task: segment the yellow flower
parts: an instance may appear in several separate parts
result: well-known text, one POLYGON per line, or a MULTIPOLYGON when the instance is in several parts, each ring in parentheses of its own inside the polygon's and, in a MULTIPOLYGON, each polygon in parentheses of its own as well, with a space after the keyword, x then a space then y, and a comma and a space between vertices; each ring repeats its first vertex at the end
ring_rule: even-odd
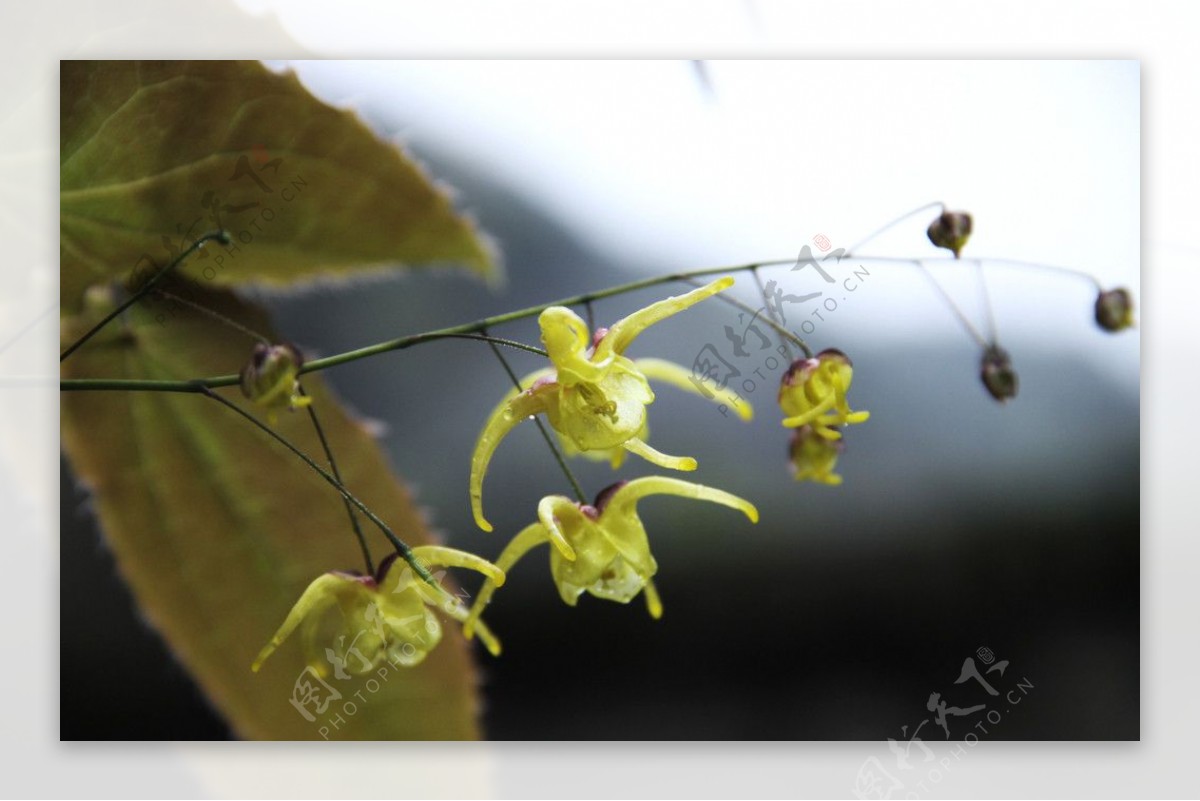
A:
POLYGON ((782 423, 785 427, 796 428, 809 425, 814 434, 825 439, 836 440, 842 437, 836 426, 860 423, 870 418, 867 411, 852 412, 845 397, 853 376, 852 364, 846 355, 830 348, 818 354, 814 358, 800 359, 793 363, 783 376, 779 396, 779 405, 786 416, 782 423))
MULTIPOLYGON (((599 493, 594 506, 578 504, 563 496, 547 496, 538 505, 538 521, 522 530, 506 547, 497 561, 497 568, 507 570, 532 548, 544 542, 551 542, 550 567, 554 581, 564 602, 574 607, 582 593, 586 592, 603 599, 627 603, 643 591, 650 614, 657 619, 662 613, 661 603, 652 581, 658 567, 650 551, 647 536, 636 509, 637 502, 646 495, 667 494, 714 502, 740 510, 754 523, 759 519, 757 509, 746 500, 721 490, 668 477, 645 477, 615 484, 599 493)), ((463 629, 469 639, 480 624, 479 618, 499 584, 488 579, 472 607, 463 629)))
MULTIPOLYGON (((492 413, 479 438, 471 461, 470 495, 475 522, 486 532, 493 529, 482 514, 482 483, 491 459, 500 441, 522 421, 544 412, 554 430, 578 452, 592 452, 618 466, 626 450, 660 466, 680 470, 694 470, 697 464, 692 457, 671 457, 646 445, 646 406, 656 399, 647 379, 652 379, 703 395, 688 369, 660 359, 632 360, 622 355, 636 337, 648 327, 730 287, 734 279, 726 277, 685 294, 652 304, 589 336, 585 321, 566 307, 550 307, 539 315, 541 337, 553 366, 537 371, 520 381, 521 391, 511 390, 492 413)), ((707 395, 734 410, 744 419, 751 419, 750 406, 728 391, 707 395)))
POLYGON ((829 485, 840 485, 843 481, 842 476, 833 473, 837 460, 844 446, 842 441, 828 439, 817 435, 811 425, 804 425, 794 431, 789 446, 790 462, 796 481, 808 480, 829 485))
POLYGON ((290 344, 268 345, 261 343, 255 346, 251 359, 240 373, 240 383, 243 394, 257 405, 266 409, 269 423, 275 425, 280 410, 290 411, 307 406, 312 402, 312 398, 301 394, 297 378, 303 359, 298 350, 290 344))
MULTIPOLYGON (((370 672, 384 662, 407 667, 419 664, 441 639, 443 628, 429 606, 439 606, 445 614, 458 621, 466 620, 468 612, 459 599, 417 577, 410 566, 402 562, 403 569, 393 568, 398 558, 395 553, 382 562, 373 577, 338 571, 324 574, 310 584, 268 644, 259 653, 251 668, 257 673, 264 661, 301 625, 307 662, 323 678, 331 665, 352 675, 370 672), (342 614, 335 647, 320 649, 317 642, 326 610, 336 605, 342 614)), ((498 586, 504 583, 504 573, 496 566, 472 554, 439 546, 418 546, 411 551, 422 565, 470 568, 482 573, 498 586)), ((488 629, 480 629, 480 638, 491 653, 498 656, 501 645, 488 629)))

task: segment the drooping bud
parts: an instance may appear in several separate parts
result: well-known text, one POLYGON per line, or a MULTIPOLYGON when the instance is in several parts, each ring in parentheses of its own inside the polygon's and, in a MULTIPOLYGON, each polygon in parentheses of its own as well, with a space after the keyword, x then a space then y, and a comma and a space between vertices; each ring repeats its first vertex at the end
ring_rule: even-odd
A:
POLYGON ((1095 318, 1098 325, 1106 331, 1115 332, 1134 326, 1133 311, 1133 301, 1131 293, 1123 287, 1100 292, 1095 303, 1095 318))
POLYGON ((955 212, 945 211, 931 223, 927 230, 928 237, 935 246, 951 250, 958 259, 972 231, 972 216, 965 212, 955 212))
POLYGON ((997 345, 991 345, 985 349, 981 365, 981 380, 990 394, 998 401, 1002 403, 1016 396, 1018 391, 1018 376, 1012 366, 1009 354, 997 345))
POLYGON ((241 371, 241 388, 244 395, 258 405, 267 409, 272 420, 278 410, 299 408, 311 404, 311 398, 300 394, 297 378, 304 359, 294 346, 286 343, 273 345, 260 343, 255 346, 250 360, 241 371))
POLYGON ((791 429, 809 425, 818 436, 833 440, 840 438, 839 426, 864 422, 870 415, 866 411, 851 411, 846 398, 853 376, 853 364, 847 355, 835 349, 827 349, 810 358, 802 358, 795 361, 782 376, 778 400, 785 417, 781 424, 791 429))

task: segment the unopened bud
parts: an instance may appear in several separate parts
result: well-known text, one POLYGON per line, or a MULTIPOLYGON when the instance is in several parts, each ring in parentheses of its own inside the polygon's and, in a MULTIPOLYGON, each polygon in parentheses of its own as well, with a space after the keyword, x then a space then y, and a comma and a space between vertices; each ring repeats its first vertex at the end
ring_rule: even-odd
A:
POLYGON ((269 410, 272 421, 275 411, 302 407, 311 403, 311 399, 300 394, 297 378, 304 359, 295 347, 287 343, 272 345, 260 343, 255 346, 250 360, 243 368, 240 375, 242 393, 257 404, 269 410))
POLYGON ((1115 332, 1134 326, 1133 311, 1133 301, 1131 293, 1123 287, 1111 290, 1100 292, 1095 303, 1095 318, 1098 325, 1106 331, 1115 332))
POLYGON ((1002 403, 1016 396, 1018 391, 1018 376, 1012 366, 1009 354, 1003 349, 996 345, 991 345, 985 350, 981 365, 981 380, 990 394, 998 401, 1002 403))
POLYGON ((935 246, 951 250, 958 259, 972 231, 972 217, 967 212, 955 212, 945 211, 931 223, 927 230, 928 237, 935 246))

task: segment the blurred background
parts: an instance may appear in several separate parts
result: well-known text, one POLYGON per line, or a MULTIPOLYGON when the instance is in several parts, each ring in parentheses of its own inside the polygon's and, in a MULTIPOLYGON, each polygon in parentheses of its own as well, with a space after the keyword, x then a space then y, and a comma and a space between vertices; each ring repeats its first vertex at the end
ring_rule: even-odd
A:
MULTIPOLYGON (((1090 319, 1095 289, 1075 276, 985 263, 1000 336, 1021 376, 1020 396, 1004 407, 991 400, 977 380, 979 352, 925 278, 909 267, 853 259, 828 268, 839 284, 829 288, 813 270, 763 272, 792 294, 826 291, 838 308, 813 319, 809 303, 787 308, 814 322, 813 347, 838 347, 855 359, 852 405, 872 411, 871 421, 848 432, 841 488, 792 481, 771 372, 756 354, 733 363, 771 375, 745 394, 758 413, 752 424, 726 418, 704 400, 663 387, 649 412, 654 446, 700 460, 692 479, 746 496, 763 512, 756 527, 729 510, 663 497, 642 502, 666 614, 652 622, 639 601, 624 607, 585 596, 573 611, 557 599, 543 548, 522 561, 488 612, 507 649, 499 661, 481 655, 487 734, 496 739, 905 739, 927 718, 930 693, 961 707, 994 702, 973 682, 955 684, 965 659, 986 647, 1009 665, 987 679, 1005 691, 1022 679, 1033 687, 988 739, 1137 739, 1139 732, 1139 334, 1106 335, 1090 319)), ((1139 290, 1139 74, 1136 62, 413 62, 290 64, 325 101, 355 108, 383 135, 397 139, 449 185, 505 254, 507 283, 494 291, 458 274, 428 272, 268 298, 282 330, 312 355, 330 353, 659 273, 794 256, 819 235, 844 248, 914 207, 937 199, 975 215, 975 232, 966 255, 1023 259, 1089 271, 1107 285, 1139 290)), ((534 426, 519 428, 498 451, 484 494, 495 533, 475 530, 467 502, 468 457, 483 421, 508 385, 488 348, 449 340, 337 368, 325 375, 353 409, 382 423, 387 450, 448 543, 494 559, 544 494, 569 490, 534 426)), ((63 539, 90 545, 62 549, 62 586, 90 601, 61 620, 62 739, 221 739, 229 734, 132 605, 65 465, 61 486, 63 539)), ((707 343, 732 357, 724 326, 741 331, 736 309, 710 301, 643 334, 631 352, 690 364, 707 343)), ((924 236, 932 211, 901 223, 861 252, 893 256, 938 256, 924 236)), ((986 319, 972 269, 951 263, 933 271, 978 327, 986 319)), ((681 287, 664 286, 597 303, 597 322, 604 325, 681 287)), ((572 466, 592 494, 617 479, 606 465, 576 460, 572 466)), ((495 333, 535 343, 536 324, 525 320, 495 333)), ((758 308, 754 284, 742 274, 734 293, 758 308)), ((980 718, 949 719, 956 740, 980 718)), ((518 373, 538 367, 535 356, 512 355, 518 373)), ((654 472, 631 458, 619 478, 654 472)), ((943 738, 931 719, 920 736, 943 738)))

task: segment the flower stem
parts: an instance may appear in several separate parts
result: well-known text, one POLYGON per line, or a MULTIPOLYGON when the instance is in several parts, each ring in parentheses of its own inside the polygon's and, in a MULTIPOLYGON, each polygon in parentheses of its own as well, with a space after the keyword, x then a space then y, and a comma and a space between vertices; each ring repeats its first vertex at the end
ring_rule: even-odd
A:
MULTIPOLYGON (((782 322, 778 319, 777 310, 771 302, 764 284, 757 268, 750 271, 762 299, 771 321, 782 322)), ((789 362, 794 361, 791 345, 788 337, 780 335, 780 340, 788 355, 787 357, 789 362)))
POLYGON ((232 241, 228 231, 218 230, 202 235, 178 256, 156 273, 123 302, 68 347, 60 356, 60 363, 94 336, 111 321, 151 291, 167 274, 211 240, 215 239, 226 245, 232 241))
POLYGON ((391 543, 400 557, 406 561, 420 578, 440 591, 444 592, 437 580, 412 552, 411 548, 405 543, 373 512, 347 489, 341 482, 285 438, 236 404, 214 392, 207 386, 193 382, 192 392, 203 394, 230 409, 270 436, 302 460, 340 493, 344 499, 360 511, 379 528, 391 543))
MULTIPOLYGON (((551 306, 573 306, 671 282, 687 282, 695 284, 695 279, 713 275, 795 264, 795 259, 761 261, 740 265, 719 267, 655 276, 593 292, 578 295, 458 325, 403 337, 308 362, 302 366, 300 373, 313 372, 348 363, 364 358, 445 338, 467 338, 482 339, 481 332, 495 326, 535 316, 551 306)), ((64 379, 59 382, 62 391, 96 390, 125 390, 199 392, 198 386, 213 388, 236 385, 241 379, 236 373, 187 381, 173 381, 126 379, 64 379)), ((1099 282, 1092 276, 1082 271, 1009 259, 986 258, 987 262, 1060 272, 1083 278, 1099 288, 1099 282)), ((922 269, 929 263, 960 261, 950 258, 933 258, 920 260, 909 257, 853 256, 864 261, 915 265, 922 269)), ((812 352, 803 341, 770 319, 765 319, 775 330, 786 335, 807 353, 812 352)), ((716 297, 751 313, 756 311, 734 298, 719 293, 716 297)), ((505 345, 544 355, 544 350, 506 340, 505 345)))
POLYGON ((153 294, 188 307, 224 325, 245 335, 250 338, 267 345, 272 344, 268 338, 220 313, 203 305, 160 289, 156 289, 153 294))
MULTIPOLYGON (((805 354, 807 358, 813 358, 813 352, 807 342, 768 317, 761 319, 766 323, 784 339, 797 345, 805 354)), ((760 310, 754 309, 747 304, 730 295, 722 293, 713 297, 752 315, 757 315, 760 310)), ((701 285, 697 280, 683 278, 683 282, 695 286, 701 285)))
POLYGON ((982 336, 953 299, 923 262, 919 260, 911 260, 912 263, 916 264, 960 322, 969 336, 984 350, 988 347, 987 340, 982 336))
MULTIPOLYGON (((375 569, 370 550, 354 509, 349 499, 343 496, 343 502, 353 530, 363 555, 366 569, 365 575, 374 575, 375 569)), ((328 461, 333 477, 343 486, 342 478, 332 451, 318 417, 313 403, 309 403, 306 408, 328 461)), ((301 396, 309 395, 297 381, 297 387, 301 396)))
POLYGON ((934 208, 945 210, 945 204, 939 200, 921 206, 897 217, 876 230, 845 251, 843 258, 857 256, 857 251, 862 247, 883 233, 905 220, 923 211, 934 208))

